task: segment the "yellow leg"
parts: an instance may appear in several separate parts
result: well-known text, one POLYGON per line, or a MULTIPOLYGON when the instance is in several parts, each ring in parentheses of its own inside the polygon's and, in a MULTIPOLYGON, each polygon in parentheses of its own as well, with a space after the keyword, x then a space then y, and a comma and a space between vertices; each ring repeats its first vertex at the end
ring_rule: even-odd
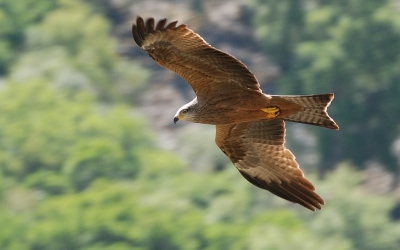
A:
POLYGON ((280 113, 280 109, 279 108, 274 106, 275 107, 270 107, 260 109, 267 114, 267 118, 270 119, 276 118, 280 113))

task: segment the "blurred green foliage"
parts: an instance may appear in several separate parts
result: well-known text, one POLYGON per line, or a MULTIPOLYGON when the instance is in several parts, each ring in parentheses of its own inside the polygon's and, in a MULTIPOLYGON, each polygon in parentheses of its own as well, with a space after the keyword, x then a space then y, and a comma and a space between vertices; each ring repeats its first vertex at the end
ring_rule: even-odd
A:
MULTIPOLYGON (((80 1, 76 0, 38 1, 25 0, 15 1, 0 0, 0 25, 5 28, 0 30, 0 73, 4 75, 0 87, 0 249, 24 250, 85 249, 150 249, 154 250, 197 249, 306 249, 364 249, 399 249, 400 224, 389 220, 388 214, 395 205, 394 197, 368 194, 360 188, 362 173, 349 163, 343 163, 323 180, 312 180, 328 203, 321 212, 312 213, 252 186, 241 177, 234 168, 218 155, 211 154, 202 144, 186 154, 205 165, 191 170, 180 156, 157 147, 144 119, 135 106, 150 74, 136 62, 115 56, 115 42, 111 37, 108 5, 92 6, 105 1, 80 1), (216 159, 217 170, 210 159, 216 159)), ((272 56, 287 69, 281 84, 287 89, 286 81, 295 81, 299 91, 322 92, 334 80, 326 76, 333 65, 344 72, 361 71, 359 75, 344 75, 350 90, 336 85, 334 90, 346 97, 354 95, 354 89, 370 93, 386 88, 395 90, 397 56, 391 53, 399 49, 391 43, 387 46, 384 39, 370 42, 387 47, 366 55, 350 42, 351 34, 356 33, 355 39, 366 39, 370 34, 383 29, 396 45, 399 22, 391 19, 391 9, 377 1, 371 1, 371 9, 348 9, 347 17, 342 20, 336 7, 320 1, 318 11, 301 12, 297 1, 267 1, 260 7, 257 19, 269 12, 263 6, 272 6, 275 14, 287 11, 291 16, 303 19, 301 23, 279 20, 279 15, 267 18, 276 35, 282 22, 300 27, 303 31, 292 31, 273 38, 269 44, 280 52, 272 56), (368 87, 363 82, 369 75, 382 79, 382 85, 370 80, 368 87), (363 16, 368 14, 375 25, 366 30, 363 16), (327 81, 318 85, 314 82, 320 72, 327 81), (294 66, 284 58, 292 53, 296 58, 294 66), (380 60, 380 71, 371 66, 371 61, 380 60), (361 19, 355 25, 349 19, 354 14, 361 19), (279 44, 283 37, 288 40, 286 44, 279 44)), ((356 124, 366 118, 357 112, 360 120, 350 120, 348 111, 336 109, 335 113, 356 124)), ((396 104, 378 102, 381 109, 397 108, 396 104)), ((214 130, 209 130, 203 137, 212 140, 214 130)), ((185 141, 193 131, 188 131, 180 141, 185 141)), ((389 115, 386 109, 375 118, 381 119, 380 115, 389 115)), ((345 100, 337 104, 339 108, 346 106, 345 100)), ((202 140, 197 135, 193 140, 202 140)), ((269 40, 268 31, 264 39, 269 40)))
MULTIPOLYGON (((114 178, 132 178, 137 171, 138 157, 136 151, 140 149, 151 148, 150 135, 144 131, 144 125, 141 119, 130 117, 127 107, 116 105, 110 107, 94 106, 94 97, 89 93, 81 92, 75 95, 72 100, 63 91, 57 90, 41 79, 20 83, 10 83, 0 93, 0 112, 4 115, 0 116, 1 158, 2 169, 4 174, 17 180, 29 179, 32 185, 47 185, 39 180, 43 178, 48 180, 62 178, 53 175, 64 175, 69 178, 74 189, 82 189, 97 177, 106 176, 114 178)), ((64 185, 62 181, 57 183, 60 185, 64 185)))
POLYGON ((0 76, 6 74, 11 65, 20 54, 21 48, 23 48, 25 43, 25 29, 32 23, 40 21, 45 15, 47 13, 54 9, 57 5, 57 1, 49 0, 43 0, 39 2, 34 0, 23 0, 16 2, 12 0, 0 0, 0 76))

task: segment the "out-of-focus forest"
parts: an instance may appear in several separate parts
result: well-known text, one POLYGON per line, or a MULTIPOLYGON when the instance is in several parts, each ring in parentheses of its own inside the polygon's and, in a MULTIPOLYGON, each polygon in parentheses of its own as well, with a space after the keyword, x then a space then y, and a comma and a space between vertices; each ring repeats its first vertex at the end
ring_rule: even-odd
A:
POLYGON ((163 1, 125 0, 0 0, 0 249, 30 250, 79 249, 189 250, 194 249, 272 249, 369 250, 400 249, 400 0, 259 0, 244 1, 178 0, 163 1), (327 202, 321 211, 312 212, 256 188, 246 181, 214 144, 214 126, 183 123, 174 125, 172 119, 177 109, 195 96, 189 86, 173 73, 159 67, 135 45, 130 33, 131 25, 137 16, 174 19, 187 24, 214 46, 232 54, 248 65, 258 78, 264 91, 271 94, 310 94, 334 92, 336 97, 328 111, 341 128, 337 131, 299 124, 287 124, 287 147, 292 150, 306 175, 317 186, 317 191, 327 202))

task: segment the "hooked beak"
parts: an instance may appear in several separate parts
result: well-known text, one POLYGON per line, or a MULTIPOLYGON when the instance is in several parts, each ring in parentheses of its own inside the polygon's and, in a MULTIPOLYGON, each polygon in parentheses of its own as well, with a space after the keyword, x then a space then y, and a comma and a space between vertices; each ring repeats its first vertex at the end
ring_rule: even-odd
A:
POLYGON ((179 118, 177 116, 173 118, 175 119, 173 120, 175 125, 179 120, 179 118))

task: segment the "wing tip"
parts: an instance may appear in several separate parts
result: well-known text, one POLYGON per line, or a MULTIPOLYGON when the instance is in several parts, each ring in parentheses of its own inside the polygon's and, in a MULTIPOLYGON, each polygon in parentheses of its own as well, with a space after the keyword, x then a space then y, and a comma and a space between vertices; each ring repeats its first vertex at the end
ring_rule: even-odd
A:
POLYGON ((132 34, 133 38, 138 46, 142 47, 144 41, 147 35, 156 31, 160 31, 168 29, 175 29, 183 27, 188 27, 184 24, 177 26, 178 20, 174 21, 167 24, 167 20, 166 18, 160 19, 155 25, 155 20, 153 17, 149 17, 145 22, 144 20, 141 16, 137 16, 136 20, 137 21, 132 24, 132 34))
POLYGON ((255 186, 268 191, 277 196, 293 203, 298 204, 312 211, 321 210, 323 205, 325 205, 325 201, 315 192, 315 187, 314 189, 306 186, 300 183, 291 183, 295 185, 293 186, 289 183, 282 182, 281 184, 276 183, 272 182, 267 185, 262 179, 252 177, 245 171, 238 169, 244 178, 255 186))
POLYGON ((138 24, 143 23, 144 23, 143 18, 141 16, 137 16, 136 20, 136 24, 135 21, 132 25, 132 35, 134 40, 139 47, 142 47, 143 42, 144 38, 142 37, 140 33, 141 33, 140 28, 142 27, 138 24))

